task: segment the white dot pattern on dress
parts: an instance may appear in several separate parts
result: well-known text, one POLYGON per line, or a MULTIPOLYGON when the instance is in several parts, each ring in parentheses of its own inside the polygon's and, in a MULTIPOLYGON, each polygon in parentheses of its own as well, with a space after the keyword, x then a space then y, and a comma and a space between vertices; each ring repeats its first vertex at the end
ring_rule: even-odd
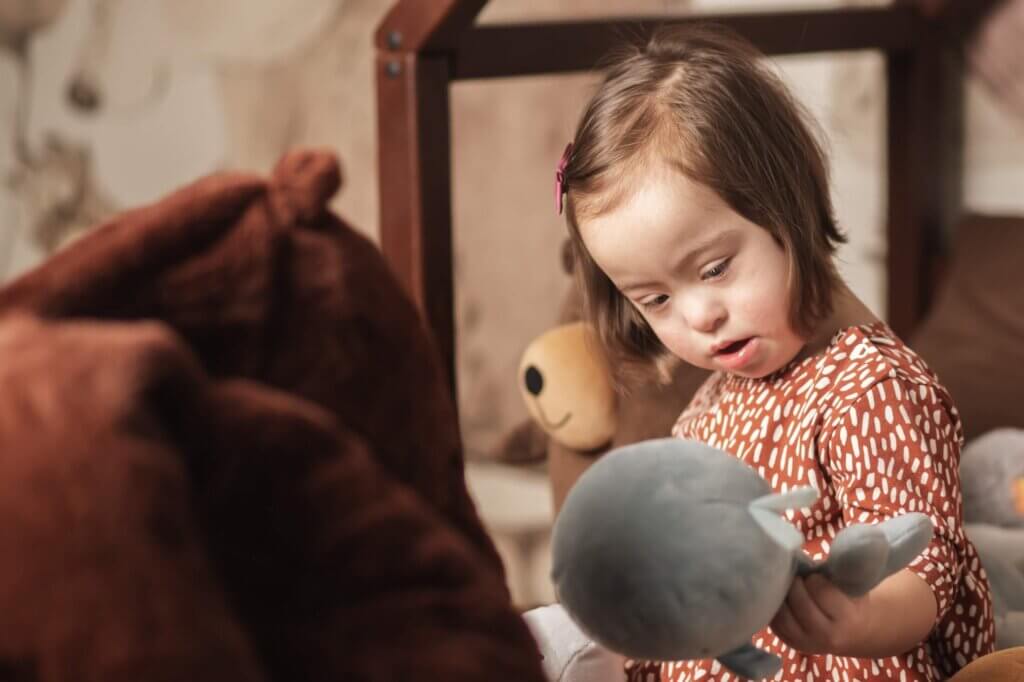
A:
MULTIPOLYGON (((714 373, 696 394, 673 428, 673 435, 699 440, 732 453, 755 469, 780 493, 794 486, 813 485, 822 493, 812 507, 787 511, 784 517, 806 536, 804 549, 813 559, 824 559, 837 532, 850 523, 876 523, 908 511, 928 514, 936 527, 932 543, 907 567, 932 586, 938 606, 937 622, 929 638, 905 655, 874 660, 827 655, 804 655, 786 646, 767 627, 753 637, 756 645, 782 657, 783 667, 773 679, 788 682, 811 680, 902 680, 913 682, 943 680, 975 658, 994 650, 994 627, 988 583, 975 550, 963 533, 958 467, 963 437, 958 413, 947 392, 920 358, 901 342, 883 322, 841 330, 823 353, 795 362, 769 377, 754 380, 714 373)), ((646 681, 653 672, 661 682, 741 680, 713 660, 666 662, 630 662, 626 669, 629 682, 646 681)))

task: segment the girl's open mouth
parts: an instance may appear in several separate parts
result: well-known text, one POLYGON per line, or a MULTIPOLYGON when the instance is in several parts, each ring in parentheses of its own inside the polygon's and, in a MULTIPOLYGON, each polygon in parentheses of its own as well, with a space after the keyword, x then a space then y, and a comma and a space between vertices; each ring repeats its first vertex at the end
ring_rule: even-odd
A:
POLYGON ((755 337, 748 337, 748 338, 736 341, 718 350, 715 354, 715 358, 719 365, 727 371, 736 371, 740 370, 747 365, 753 359, 758 348, 758 339, 755 337))
POLYGON ((730 355, 738 352, 744 348, 751 339, 749 338, 745 338, 734 342, 716 351, 716 355, 730 355))

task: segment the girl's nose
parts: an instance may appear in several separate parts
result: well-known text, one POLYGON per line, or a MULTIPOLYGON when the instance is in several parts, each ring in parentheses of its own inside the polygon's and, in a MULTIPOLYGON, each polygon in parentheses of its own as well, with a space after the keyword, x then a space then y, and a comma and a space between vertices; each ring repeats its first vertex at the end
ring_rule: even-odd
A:
POLYGON ((726 308, 714 300, 691 300, 684 313, 688 326, 694 330, 703 333, 714 333, 727 318, 726 308))

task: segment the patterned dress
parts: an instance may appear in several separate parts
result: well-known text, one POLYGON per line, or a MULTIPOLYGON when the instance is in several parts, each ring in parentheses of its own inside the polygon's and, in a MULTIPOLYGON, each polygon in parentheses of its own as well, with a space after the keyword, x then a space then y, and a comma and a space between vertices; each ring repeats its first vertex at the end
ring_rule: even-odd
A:
MULTIPOLYGON (((928 513, 936 527, 933 542, 907 567, 930 584, 938 604, 938 617, 930 636, 916 648, 898 656, 875 660, 823 655, 804 655, 783 644, 768 627, 755 635, 752 643, 781 657, 784 665, 774 680, 899 680, 905 682, 943 680, 971 660, 994 650, 994 627, 989 588, 974 547, 963 534, 958 466, 962 439, 959 417, 949 395, 921 359, 901 342, 883 322, 840 330, 823 353, 799 360, 763 379, 748 379, 716 372, 706 381, 672 429, 675 436, 696 439, 732 453, 758 471, 776 491, 812 484, 822 493, 811 509, 786 511, 786 518, 806 536, 804 549, 814 560, 826 557, 835 534, 849 523, 876 523, 905 511, 928 513)), ((713 660, 626 664, 629 682, 727 681, 740 679, 713 660)))

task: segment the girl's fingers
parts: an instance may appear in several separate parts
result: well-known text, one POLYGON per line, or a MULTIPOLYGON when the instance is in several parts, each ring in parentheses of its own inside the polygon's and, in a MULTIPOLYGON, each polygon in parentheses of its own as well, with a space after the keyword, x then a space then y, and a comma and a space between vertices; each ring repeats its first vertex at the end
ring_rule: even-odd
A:
POLYGON ((831 627, 830 618, 817 602, 808 588, 807 581, 820 576, 812 576, 805 578, 795 578, 786 599, 786 604, 791 612, 794 619, 805 633, 819 633, 828 631, 831 627))
POLYGON ((825 577, 819 574, 812 574, 805 579, 804 586, 811 600, 829 621, 838 621, 849 611, 851 602, 850 598, 825 577))
POLYGON ((788 605, 784 602, 770 624, 773 633, 794 649, 802 650, 807 636, 795 619, 788 605))

